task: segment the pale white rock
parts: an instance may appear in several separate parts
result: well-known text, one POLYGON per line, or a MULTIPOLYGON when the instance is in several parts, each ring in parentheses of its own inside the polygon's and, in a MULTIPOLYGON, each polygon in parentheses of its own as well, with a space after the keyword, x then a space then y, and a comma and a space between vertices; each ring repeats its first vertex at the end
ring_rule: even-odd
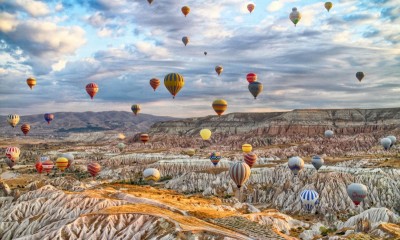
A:
POLYGON ((305 240, 309 240, 313 239, 315 235, 319 235, 320 233, 320 228, 322 227, 326 227, 323 224, 318 222, 318 223, 315 224, 311 226, 311 229, 303 231, 299 236, 301 239, 305 240))
POLYGON ((348 219, 346 222, 337 224, 337 228, 339 229, 346 228, 354 228, 359 220, 366 220, 370 222, 372 230, 373 229, 375 228, 380 224, 385 222, 388 223, 400 224, 400 219, 398 215, 386 208, 371 208, 371 209, 364 211, 361 213, 348 219))

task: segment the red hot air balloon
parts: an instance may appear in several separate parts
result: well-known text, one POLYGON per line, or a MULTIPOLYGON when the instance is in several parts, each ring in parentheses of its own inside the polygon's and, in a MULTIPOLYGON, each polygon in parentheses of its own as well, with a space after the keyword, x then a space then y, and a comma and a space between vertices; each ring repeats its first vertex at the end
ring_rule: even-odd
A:
POLYGON ((247 6, 248 11, 251 13, 252 13, 253 9, 254 11, 255 5, 253 3, 249 3, 247 6))
POLYGON ((148 140, 149 142, 149 135, 147 134, 141 134, 140 136, 140 140, 145 144, 148 140))
POLYGON ((27 135, 30 130, 30 125, 25 123, 25 125, 24 123, 21 127, 21 130, 25 136, 27 135))
POLYGON ((101 167, 99 163, 95 162, 92 162, 88 164, 87 169, 90 174, 93 178, 95 178, 101 170, 101 167))
POLYGON ((93 99, 95 95, 96 95, 99 90, 99 88, 97 84, 95 83, 90 83, 86 85, 86 90, 89 95, 91 98, 92 99, 93 99))
POLYGON ((257 75, 254 73, 248 73, 246 77, 247 81, 250 83, 257 81, 257 75))
POLYGON ((45 115, 44 113, 44 118, 47 122, 49 125, 50 123, 54 118, 54 114, 46 113, 45 115))
POLYGON ((251 152, 244 155, 244 160, 247 165, 249 165, 250 168, 252 168, 252 167, 255 163, 257 159, 257 155, 251 152))
POLYGON ((50 173, 54 166, 53 160, 52 162, 49 158, 48 160, 47 160, 43 162, 42 163, 43 170, 48 174, 50 173))
POLYGON ((35 165, 35 167, 38 173, 41 174, 43 170, 43 165, 41 161, 37 161, 35 165))
POLYGON ((150 81, 150 83, 151 87, 155 90, 154 91, 160 86, 160 80, 156 78, 152 78, 150 81))

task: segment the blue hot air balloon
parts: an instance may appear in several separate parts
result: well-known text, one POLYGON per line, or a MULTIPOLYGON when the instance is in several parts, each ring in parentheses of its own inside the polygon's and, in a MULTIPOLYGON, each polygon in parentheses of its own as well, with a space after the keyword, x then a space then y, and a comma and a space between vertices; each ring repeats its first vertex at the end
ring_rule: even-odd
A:
POLYGON ((312 190, 303 190, 300 195, 301 202, 303 207, 305 211, 310 212, 312 211, 315 205, 319 203, 318 199, 319 197, 318 193, 316 191, 312 190))

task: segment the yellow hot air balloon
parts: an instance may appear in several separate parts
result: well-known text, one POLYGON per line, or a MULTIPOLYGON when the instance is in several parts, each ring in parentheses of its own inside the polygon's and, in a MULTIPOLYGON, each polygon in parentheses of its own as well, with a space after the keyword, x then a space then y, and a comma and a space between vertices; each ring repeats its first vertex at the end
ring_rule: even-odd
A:
POLYGON ((28 86, 29 86, 32 91, 33 88, 36 84, 36 79, 32 77, 29 77, 26 81, 28 86))
POLYGON ((325 4, 324 5, 328 12, 329 12, 332 7, 333 7, 333 3, 331 2, 325 2, 325 4))
POLYGON ((122 133, 119 133, 118 135, 118 139, 123 140, 127 137, 122 133))
POLYGON ((222 99, 218 99, 213 102, 212 106, 214 110, 218 115, 218 116, 222 115, 225 110, 226 110, 228 105, 227 106, 227 101, 226 101, 222 99))
POLYGON ((190 149, 186 151, 186 154, 191 157, 195 155, 196 150, 194 149, 190 149))
POLYGON ((187 6, 183 6, 181 9, 181 10, 185 17, 189 14, 190 10, 191 9, 187 6))
POLYGON ((211 130, 207 129, 202 129, 200 132, 200 136, 201 136, 203 140, 208 140, 211 136, 212 133, 211 130))
POLYGON ((63 157, 61 157, 57 159, 56 162, 56 167, 62 171, 62 172, 67 168, 68 164, 68 159, 63 157))
POLYGON ((242 151, 246 153, 248 153, 252 151, 252 146, 249 144, 243 144, 242 147, 242 151))
POLYGON ((19 115, 15 114, 10 114, 9 116, 8 114, 7 121, 14 129, 15 127, 18 123, 20 120, 20 119, 19 115))
POLYGON ((164 85, 173 96, 174 99, 176 95, 181 89, 184 85, 185 84, 183 76, 177 73, 169 73, 171 74, 167 74, 164 79, 164 85))

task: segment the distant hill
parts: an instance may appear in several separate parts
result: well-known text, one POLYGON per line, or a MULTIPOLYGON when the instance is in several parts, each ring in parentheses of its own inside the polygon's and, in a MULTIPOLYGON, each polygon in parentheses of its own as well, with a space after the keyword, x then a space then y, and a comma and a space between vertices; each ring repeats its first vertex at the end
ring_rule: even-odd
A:
POLYGON ((53 121, 49 124, 44 120, 43 114, 34 115, 20 116, 20 121, 14 130, 7 122, 7 116, 0 116, 0 134, 3 136, 10 136, 23 135, 20 128, 23 123, 30 123, 31 129, 29 135, 34 137, 43 136, 54 137, 67 136, 72 133, 87 133, 101 131, 109 131, 132 132, 130 133, 147 131, 151 125, 157 122, 162 121, 176 120, 177 118, 150 115, 146 114, 138 114, 138 116, 134 116, 132 112, 114 111, 107 111, 103 112, 58 112, 54 113, 55 117, 53 121))

